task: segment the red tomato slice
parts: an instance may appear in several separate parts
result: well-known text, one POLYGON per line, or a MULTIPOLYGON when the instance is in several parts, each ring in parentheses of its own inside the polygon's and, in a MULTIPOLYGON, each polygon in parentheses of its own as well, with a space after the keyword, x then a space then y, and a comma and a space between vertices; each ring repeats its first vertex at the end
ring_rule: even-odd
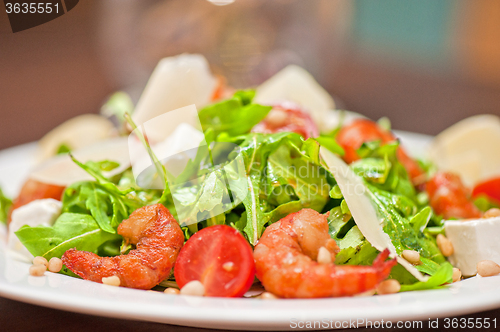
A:
POLYGON ((498 204, 500 204, 500 178, 495 178, 490 180, 483 182, 479 184, 473 189, 473 194, 472 192, 473 197, 476 197, 482 194, 486 195, 487 196, 493 200, 498 204))
POLYGON ((255 264, 251 247, 245 239, 238 231, 227 225, 218 225, 205 228, 195 234, 185 243, 178 256, 174 269, 174 274, 178 284, 181 288, 187 283, 194 280, 200 281, 205 287, 205 295, 216 297, 242 297, 252 284, 255 274, 255 264))
POLYGON ((429 196, 430 204, 436 213, 442 215, 445 219, 454 218, 465 219, 481 217, 481 213, 477 207, 471 202, 468 189, 463 184, 459 176, 453 173, 439 172, 426 184, 426 190, 429 196))
MULTIPOLYGON (((380 140, 383 144, 388 143, 397 139, 391 132, 383 129, 376 123, 367 119, 357 119, 349 125, 342 127, 336 138, 338 143, 343 147, 345 154, 343 158, 347 163, 351 163, 359 159, 356 151, 363 143, 371 141, 380 140)), ((410 177, 416 185, 419 181, 424 172, 415 160, 408 156, 403 148, 399 146, 397 153, 397 159, 401 162, 408 172, 410 177)))
POLYGON ((8 218, 10 223, 11 215, 12 211, 35 200, 41 199, 52 198, 60 201, 66 187, 61 186, 46 184, 32 179, 28 179, 24 184, 22 188, 18 197, 14 201, 10 211, 9 212, 9 216, 8 218))
POLYGON ((371 141, 379 140, 383 143, 387 143, 395 140, 396 138, 389 132, 382 130, 377 123, 367 119, 357 119, 349 125, 342 127, 336 138, 338 143, 343 147, 345 153, 343 158, 347 163, 351 163, 359 159, 356 151, 363 143, 371 141))

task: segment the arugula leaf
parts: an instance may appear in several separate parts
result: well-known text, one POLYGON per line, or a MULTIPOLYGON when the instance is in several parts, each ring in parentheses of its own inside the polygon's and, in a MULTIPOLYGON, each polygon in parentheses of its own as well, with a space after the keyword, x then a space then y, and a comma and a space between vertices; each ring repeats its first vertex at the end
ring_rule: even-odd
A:
MULTIPOLYGON (((170 193, 167 178, 167 174, 165 166, 160 162, 150 146, 149 142, 140 130, 132 119, 129 113, 125 113, 124 118, 132 128, 136 136, 141 142, 148 153, 151 161, 155 167, 156 171, 155 176, 158 176, 164 184, 164 189, 159 199, 156 203, 160 203, 165 206, 169 206, 175 209, 173 205, 169 204, 170 193)), ((175 210, 170 212, 175 213, 175 210)))
POLYGON ((244 106, 251 104, 251 103, 254 98, 256 94, 256 93, 255 89, 247 89, 245 90, 239 90, 234 93, 233 98, 238 99, 239 99, 244 106))
POLYGON ((374 260, 378 256, 379 252, 379 251, 372 246, 369 242, 365 240, 359 247, 359 250, 354 254, 352 256, 346 264, 349 265, 372 265, 374 260))
POLYGON ((415 190, 407 172, 403 165, 399 161, 397 157, 397 153, 399 146, 399 142, 397 141, 382 145, 381 141, 371 141, 363 144, 357 151, 358 155, 362 158, 360 161, 353 163, 353 170, 359 175, 365 178, 368 182, 385 191, 403 196, 417 203, 417 198, 415 190))
POLYGON ((428 258, 424 257, 420 257, 420 262, 421 260, 422 264, 415 265, 415 268, 421 272, 427 274, 432 275, 440 268, 440 264, 428 258))
POLYGON ((261 181, 260 172, 253 172, 247 175, 247 180, 249 193, 243 201, 246 211, 246 222, 243 230, 249 240, 250 244, 255 245, 262 234, 265 223, 263 216, 264 215, 263 206, 260 201, 260 190, 259 185, 261 181))
POLYGON ((120 165, 115 162, 107 160, 102 161, 98 162, 90 161, 86 162, 85 164, 78 161, 74 156, 70 154, 72 161, 94 178, 99 184, 106 185, 111 190, 117 192, 121 192, 114 183, 113 183, 102 174, 102 171, 109 171, 114 169, 120 165))
POLYGON ((123 124, 125 121, 125 114, 132 114, 134 110, 134 105, 131 98, 127 93, 122 91, 117 91, 119 92, 115 92, 101 108, 101 113, 108 117, 115 117, 119 123, 119 124, 123 124))
POLYGON ((267 223, 275 221, 270 212, 274 210, 271 203, 288 204, 284 210, 288 211, 288 207, 293 207, 293 213, 299 207, 309 207, 321 210, 328 199, 328 195, 330 188, 326 181, 326 171, 310 161, 319 160, 319 156, 314 155, 319 151, 314 147, 318 144, 314 142, 308 143, 305 147, 302 137, 295 133, 282 132, 274 134, 260 134, 256 133, 234 138, 223 138, 239 143, 244 161, 246 170, 248 194, 243 201, 246 213, 243 231, 247 236, 251 244, 255 244, 262 233, 264 227, 267 223), (284 194, 280 197, 275 197, 275 189, 280 188, 284 190, 283 186, 293 188, 293 194, 284 194), (301 170, 311 177, 306 181, 297 173, 301 170), (309 182, 312 178, 316 187, 312 191, 309 182), (299 202, 295 201, 295 197, 299 198, 299 202))
POLYGON ((0 222, 6 223, 8 218, 8 213, 12 205, 12 201, 4 195, 4 194, 1 188, 0 189, 0 222))
POLYGON ((334 185, 336 186, 333 186, 329 193, 330 197, 334 199, 342 199, 343 197, 343 195, 341 191, 339 186, 338 185, 334 185))
POLYGON ((246 209, 244 217, 239 222, 237 225, 238 229, 242 230, 247 236, 251 244, 255 245, 262 233, 265 225, 273 223, 292 213, 297 212, 304 207, 301 201, 291 201, 278 206, 270 212, 265 212, 269 208, 259 196, 258 197, 259 188, 254 185, 259 183, 259 179, 248 177, 249 191, 250 193, 243 202, 246 209))
POLYGON ((483 194, 481 194, 476 197, 475 197, 473 201, 477 208, 483 212, 485 212, 490 209, 493 208, 500 208, 499 204, 492 199, 487 196, 483 194))
POLYGON ((438 270, 445 259, 436 246, 435 239, 424 231, 432 216, 432 210, 417 195, 406 171, 397 159, 396 153, 398 146, 398 142, 382 145, 377 141, 365 143, 358 151, 364 158, 352 164, 351 169, 364 179, 368 189, 368 193, 371 198, 378 213, 383 221, 384 232, 388 234, 399 255, 404 250, 414 250, 420 252, 422 264, 415 267, 420 271, 432 275, 438 270), (419 212, 419 206, 424 206, 419 212))
POLYGON ((408 221, 412 224, 415 231, 417 232, 421 231, 422 233, 427 226, 427 225, 433 213, 431 207, 427 206, 420 211, 408 221))
POLYGON ((320 165, 320 157, 319 153, 320 149, 320 144, 316 139, 312 138, 308 138, 304 143, 303 141, 300 152, 302 156, 303 156, 309 161, 317 165, 320 165))
POLYGON ((365 238, 357 226, 354 226, 347 232, 343 238, 339 239, 336 240, 337 244, 341 249, 344 248, 356 248, 360 247, 363 243, 365 238))
POLYGON ((398 263, 397 265, 392 268, 390 274, 388 278, 390 279, 394 279, 398 280, 401 285, 410 285, 414 284, 419 281, 404 267, 398 263))
MULTIPOLYGON (((282 133, 267 135, 255 133, 235 138, 232 140, 239 143, 241 148, 240 152, 244 159, 246 178, 248 189, 248 194, 243 202, 246 211, 245 222, 241 221, 240 225, 245 224, 242 230, 247 236, 251 244, 255 244, 262 233, 263 228, 266 222, 263 217, 265 212, 265 205, 261 199, 261 189, 262 175, 265 169, 269 155, 281 145, 285 140, 292 139, 300 143, 301 139, 298 134, 282 133)), ((263 193, 264 198, 267 193, 263 193)))
POLYGON ((453 271, 453 266, 449 263, 445 261, 439 268, 426 282, 417 282, 413 284, 409 285, 401 285, 401 292, 430 289, 441 288, 440 286, 446 283, 450 283, 452 281, 453 271))
POLYGON ((205 181, 204 181, 202 189, 200 190, 201 194, 198 203, 200 211, 210 211, 215 207, 222 201, 224 192, 226 187, 222 179, 218 177, 216 172, 209 173, 209 175, 205 181))
MULTIPOLYGON (((71 159, 80 167, 95 178, 96 182, 88 181, 78 182, 71 185, 65 190, 62 200, 63 205, 62 212, 86 213, 92 215, 103 231, 111 233, 116 233, 116 229, 121 222, 129 216, 132 212, 148 203, 157 203, 155 202, 143 202, 144 195, 138 196, 132 187, 125 190, 120 190, 116 184, 112 182, 103 175, 101 171, 109 171, 119 166, 117 162, 105 160, 98 162, 90 161, 84 164, 77 160, 70 154, 71 159)), ((161 201, 162 195, 159 200, 161 201)))
POLYGON ((108 240, 98 247, 97 252, 98 255, 102 257, 108 257, 117 256, 121 254, 121 247, 123 243, 123 239, 116 237, 118 238, 112 240, 108 240))
POLYGON ((57 155, 62 154, 70 153, 71 151, 72 150, 70 146, 65 143, 61 143, 58 148, 56 153, 57 155))
POLYGON ((65 189, 62 200, 63 205, 62 212, 67 212, 89 214, 97 221, 102 230, 111 233, 116 233, 116 229, 121 222, 128 217, 131 213, 145 204, 137 195, 128 195, 122 192, 117 188, 90 181, 76 182, 65 189))
POLYGON ((119 235, 110 233, 102 230, 92 216, 86 214, 72 213, 63 213, 55 222, 52 227, 40 226, 34 227, 24 226, 15 233, 23 245, 35 256, 41 256, 49 259, 53 257, 61 257, 65 251, 71 248, 75 248, 96 253, 100 246, 110 240, 116 240, 121 238, 119 235))
POLYGON ((209 217, 211 218, 206 219, 206 227, 208 227, 216 225, 222 225, 226 223, 226 214, 224 213, 220 213, 220 214, 213 216, 209 217))
POLYGON ((427 227, 424 229, 424 233, 431 236, 436 236, 439 234, 445 235, 445 232, 444 225, 442 226, 427 227))
POLYGON ((345 264, 354 265, 371 265, 378 253, 365 238, 359 229, 354 223, 348 222, 351 218, 350 213, 346 213, 340 206, 332 209, 328 218, 330 235, 334 239, 341 250, 336 256, 335 263, 339 265, 345 264))
POLYGON ((215 170, 197 179, 198 184, 190 184, 184 187, 182 183, 178 189, 175 185, 171 188, 172 196, 176 204, 179 221, 185 224, 192 224, 198 222, 196 221, 215 217, 224 212, 225 208, 224 204, 232 204, 226 199, 229 198, 223 175, 222 170, 215 170))
POLYGON ((308 207, 320 211, 326 203, 329 197, 330 186, 326 179, 326 171, 321 167, 309 162, 303 158, 298 157, 296 153, 289 146, 283 145, 270 155, 268 161, 268 172, 272 174, 281 183, 285 183, 292 187, 304 207, 308 207))
POLYGON ((257 104, 251 104, 255 92, 248 91, 238 91, 232 98, 206 107, 199 111, 199 117, 204 131, 210 129, 214 131, 215 136, 223 132, 231 136, 235 136, 247 133, 257 124, 263 120, 272 108, 271 106, 265 106, 257 104))
POLYGON ((397 210, 400 214, 406 218, 414 215, 417 211, 417 207, 413 201, 409 199, 405 196, 378 189, 374 186, 370 187, 378 192, 377 193, 379 196, 382 201, 383 199, 386 204, 390 205, 397 210))
POLYGON ((384 220, 383 229, 389 236, 399 255, 404 250, 414 250, 420 253, 422 264, 417 266, 418 269, 432 275, 436 272, 439 265, 445 262, 445 258, 438 249, 434 238, 421 232, 420 229, 416 230, 410 222, 410 221, 401 215, 396 208, 393 199, 389 198, 395 195, 385 192, 367 183, 368 193, 372 199, 377 210, 380 215, 384 220))
POLYGON ((392 165, 388 159, 389 158, 380 159, 382 158, 365 158, 354 162, 350 165, 351 169, 358 175, 365 178, 368 181, 375 183, 379 183, 384 184, 388 178, 392 165))
POLYGON ((97 182, 87 181, 74 183, 65 190, 62 200, 63 206, 62 212, 86 213, 92 215, 103 231, 111 233, 116 233, 116 229, 120 223, 138 208, 144 205, 137 195, 127 195, 133 191, 132 188, 122 191, 117 186, 102 175, 101 171, 108 171, 118 167, 118 164, 112 161, 90 162, 83 164, 71 156, 74 162, 95 178, 97 182))
POLYGON ((149 205, 154 204, 159 201, 162 194, 161 190, 151 189, 145 189, 138 187, 135 181, 132 170, 128 168, 122 175, 118 181, 117 188, 124 193, 127 192, 127 196, 134 199, 142 202, 142 205, 149 205))
POLYGON ((86 201, 86 207, 98 223, 101 229, 111 233, 115 233, 115 229, 118 225, 117 224, 113 225, 111 223, 111 219, 107 216, 108 210, 108 204, 110 203, 110 199, 107 203, 108 197, 106 192, 100 188, 97 187, 95 183, 90 182, 85 186, 81 186, 81 195, 87 198, 86 201))
POLYGON ((337 154, 341 156, 344 156, 345 152, 343 148, 338 144, 334 137, 328 136, 320 136, 314 139, 317 141, 323 146, 332 152, 337 154))

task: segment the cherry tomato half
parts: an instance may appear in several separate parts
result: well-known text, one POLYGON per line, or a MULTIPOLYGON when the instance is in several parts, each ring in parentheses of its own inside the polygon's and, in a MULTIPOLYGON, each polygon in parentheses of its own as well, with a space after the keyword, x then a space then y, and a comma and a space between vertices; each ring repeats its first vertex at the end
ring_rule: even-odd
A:
POLYGON ((291 102, 283 102, 283 103, 275 105, 264 120, 263 120, 252 129, 252 132, 265 133, 292 132, 298 133, 306 139, 311 137, 315 137, 319 136, 319 132, 318 128, 308 113, 296 104, 291 102))
MULTIPOLYGON (((363 143, 371 141, 379 140, 383 143, 388 143, 397 139, 391 132, 383 129, 376 123, 367 119, 358 119, 348 125, 343 127, 339 132, 336 138, 338 143, 343 147, 345 154, 343 158, 347 163, 351 163, 359 159, 356 151, 363 143)), ((424 172, 415 160, 408 156, 403 148, 399 147, 397 154, 397 158, 403 165, 407 171, 410 177, 414 182, 418 182, 418 179, 424 172)))
POLYGON ((472 193, 473 197, 476 197, 483 194, 487 196, 498 204, 500 204, 500 178, 495 178, 490 180, 480 183, 474 188, 472 193))
POLYGON ((181 250, 175 264, 174 273, 177 283, 181 288, 187 283, 194 280, 200 281, 205 287, 205 295, 216 297, 242 297, 253 283, 255 274, 255 264, 251 247, 245 239, 238 231, 227 225, 217 225, 205 228, 193 235, 185 244, 181 250))
POLYGON ((467 188, 462 183, 459 176, 455 174, 444 172, 439 172, 426 185, 426 190, 429 196, 430 204, 436 213, 442 215, 445 219, 454 218, 464 219, 481 217, 481 213, 477 207, 471 202, 469 192, 467 188))
POLYGON ((61 200, 62 195, 65 189, 66 188, 62 186, 52 185, 40 182, 32 179, 28 179, 24 184, 18 196, 14 201, 10 211, 9 212, 9 222, 12 211, 35 200, 40 199, 52 198, 57 200, 61 200))

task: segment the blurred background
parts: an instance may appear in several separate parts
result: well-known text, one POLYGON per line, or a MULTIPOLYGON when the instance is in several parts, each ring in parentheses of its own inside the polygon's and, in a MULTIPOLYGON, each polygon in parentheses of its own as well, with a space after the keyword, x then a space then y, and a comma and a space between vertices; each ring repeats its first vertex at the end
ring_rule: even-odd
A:
POLYGON ((159 59, 184 52, 204 54, 213 66, 213 71, 226 77, 230 86, 245 87, 257 85, 291 63, 305 67, 332 94, 340 106, 376 119, 386 115, 392 120, 393 128, 431 134, 435 134, 462 118, 481 113, 500 114, 500 0, 426 0, 412 1, 390 0, 235 0, 84 0, 70 12, 55 20, 34 28, 13 34, 2 6, 0 16, 0 149, 39 139, 53 127, 78 114, 97 113, 109 94, 118 89, 128 91, 136 101, 159 59))

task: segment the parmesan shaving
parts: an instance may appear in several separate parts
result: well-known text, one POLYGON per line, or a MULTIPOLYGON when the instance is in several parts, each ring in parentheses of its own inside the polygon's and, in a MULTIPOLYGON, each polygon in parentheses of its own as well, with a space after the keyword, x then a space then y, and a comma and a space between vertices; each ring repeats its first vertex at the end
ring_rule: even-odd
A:
POLYGON ((412 265, 402 258, 397 255, 396 249, 392 243, 389 235, 384 232, 382 224, 383 220, 378 216, 372 201, 366 193, 368 189, 364 184, 360 177, 353 172, 344 161, 323 147, 321 147, 320 153, 337 182, 352 215, 359 229, 368 242, 379 251, 387 249, 390 251, 390 257, 395 257, 400 265, 401 265, 416 278, 420 281, 426 281, 428 278, 423 275, 412 265))

